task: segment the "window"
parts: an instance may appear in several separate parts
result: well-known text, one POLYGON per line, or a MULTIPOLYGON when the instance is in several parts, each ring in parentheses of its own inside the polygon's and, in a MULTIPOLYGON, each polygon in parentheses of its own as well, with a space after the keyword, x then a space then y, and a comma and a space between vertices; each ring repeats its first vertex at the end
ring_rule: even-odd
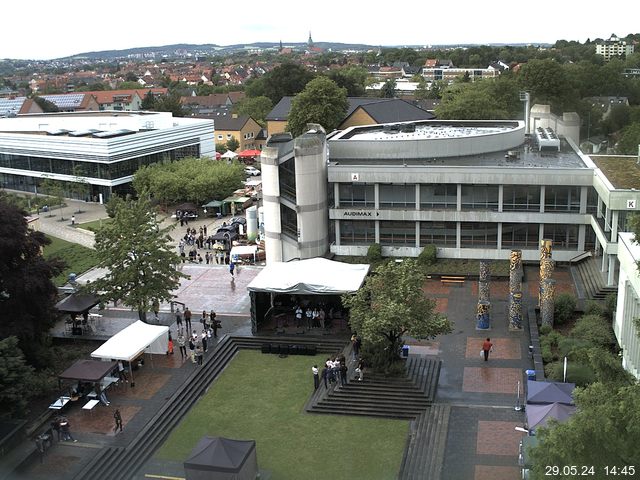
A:
POLYGON ((222 134, 218 134, 217 136, 218 140, 223 140, 223 136, 222 134))
POLYGON ((461 206, 463 210, 473 210, 477 209, 482 210, 487 210, 498 211, 498 186, 494 185, 462 185, 462 193, 461 206))
POLYGON ((457 229, 456 222, 420 222, 420 245, 424 246, 432 244, 441 247, 456 247, 456 233, 457 229))
POLYGON ((380 208, 410 208, 415 209, 415 185, 397 185, 381 184, 379 187, 379 192, 380 198, 379 200, 380 208))
POLYGON ((564 250, 576 250, 578 245, 578 225, 556 224, 544 224, 544 237, 553 240, 553 249, 564 250))
POLYGON ((232 136, 231 134, 226 134, 226 138, 227 140, 231 140, 232 136))
POLYGON ((479 222, 469 223, 463 222, 461 225, 461 248, 488 247, 497 248, 497 237, 498 223, 485 223, 479 222))
POLYGON ((280 206, 281 219, 281 223, 282 233, 297 240, 299 235, 298 234, 297 214, 294 210, 282 204, 280 206))
POLYGON ((415 222, 403 221, 382 221, 380 224, 380 245, 406 246, 415 247, 416 243, 415 230, 415 222))
POLYGON ((432 185, 422 184, 420 190, 420 203, 421 207, 436 209, 457 209, 457 184, 452 184, 432 185))
POLYGON ((367 245, 375 243, 375 221, 371 221, 361 220, 363 221, 340 220, 340 241, 341 245, 367 245))
POLYGON ((295 158, 292 158, 280 164, 279 169, 280 191, 282 196, 294 202, 296 201, 296 190, 295 167, 295 158))
POLYGON ((580 186, 547 186, 545 190, 545 212, 557 211, 568 212, 579 212, 580 206, 580 186))
POLYGON ((540 186, 530 185, 505 185, 503 188, 503 211, 535 211, 539 212, 540 208, 540 186))
POLYGON ((339 206, 358 206, 375 207, 375 196, 374 185, 360 184, 339 184, 339 206))
POLYGON ((539 224, 502 223, 502 248, 538 248, 539 242, 539 224))

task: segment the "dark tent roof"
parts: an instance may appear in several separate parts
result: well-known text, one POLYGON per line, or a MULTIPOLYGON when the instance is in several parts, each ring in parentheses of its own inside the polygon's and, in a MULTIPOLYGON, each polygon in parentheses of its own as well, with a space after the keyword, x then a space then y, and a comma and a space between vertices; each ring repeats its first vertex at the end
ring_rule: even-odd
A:
POLYGON ((575 383, 545 382, 528 380, 527 383, 527 403, 553 403, 557 402, 567 404, 573 404, 572 393, 575 387, 575 383))
POLYGON ((230 241, 235 240, 238 236, 239 235, 235 232, 225 231, 220 231, 222 232, 218 232, 212 236, 211 235, 211 240, 214 241, 230 241))
POLYGON ((114 369, 118 362, 96 361, 98 360, 78 360, 70 367, 59 375, 59 379, 81 380, 91 382, 98 382, 114 369))
POLYGON ((550 419, 554 419, 560 422, 567 420, 576 410, 576 406, 559 403, 550 403, 552 404, 534 405, 527 405, 526 410, 527 424, 530 430, 539 427, 546 426, 550 419))
POLYGON ((175 207, 175 210, 188 211, 193 211, 197 210, 197 206, 193 203, 187 202, 188 203, 183 203, 175 207))
POLYGON ((185 469, 210 470, 229 472, 235 473, 240 471, 245 461, 256 447, 256 442, 253 440, 235 440, 222 437, 212 437, 204 436, 192 451, 190 456, 184 463, 185 469))
POLYGON ((204 208, 214 208, 219 207, 223 205, 223 201, 213 200, 201 206, 204 208))
POLYGON ((89 310, 100 302, 100 298, 92 294, 80 293, 74 293, 57 303, 55 307, 59 311, 65 313, 82 313, 89 310))

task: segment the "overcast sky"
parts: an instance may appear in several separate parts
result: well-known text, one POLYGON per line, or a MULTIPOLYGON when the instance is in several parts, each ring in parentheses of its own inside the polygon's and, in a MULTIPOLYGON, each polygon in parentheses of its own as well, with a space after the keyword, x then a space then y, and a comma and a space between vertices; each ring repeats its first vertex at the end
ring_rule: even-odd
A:
POLYGON ((100 3, 77 0, 54 2, 36 0, 26 9, 15 9, 8 13, 0 31, 0 58, 51 59, 85 52, 183 43, 228 45, 263 41, 306 42, 310 30, 315 42, 323 41, 380 45, 423 45, 469 43, 552 43, 559 39, 584 41, 588 38, 608 38, 611 33, 622 36, 639 31, 637 0, 619 0, 610 5, 592 0, 577 2, 562 0, 540 0, 529 2, 508 0, 404 1, 373 0, 365 1, 336 0, 314 1, 287 0, 272 2, 249 0, 234 2, 199 0, 188 2, 151 2, 112 0, 100 3))

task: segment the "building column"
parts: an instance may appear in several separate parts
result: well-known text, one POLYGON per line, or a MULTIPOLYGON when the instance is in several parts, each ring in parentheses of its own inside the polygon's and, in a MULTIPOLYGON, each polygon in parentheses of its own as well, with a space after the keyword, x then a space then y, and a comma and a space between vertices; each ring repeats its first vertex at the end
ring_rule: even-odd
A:
POLYGON ((582 186, 580 192, 580 208, 579 213, 582 214, 586 214, 587 212, 588 187, 584 186, 582 186))
MULTIPOLYGON (((546 187, 545 185, 541 185, 540 192, 540 207, 539 209, 540 213, 544 213, 545 201, 546 191, 546 187)), ((542 236, 539 238, 542 239, 542 236)))
POLYGON ((340 221, 338 220, 334 220, 335 241, 335 243, 336 247, 340 247, 341 243, 340 238, 340 221))
POLYGON ((418 182, 415 186, 415 210, 418 211, 421 209, 420 206, 420 185, 418 182))
POLYGON ((340 196, 339 191, 340 191, 339 187, 339 183, 334 183, 333 188, 334 186, 334 206, 336 207, 340 207, 340 196))
POLYGON ((605 220, 604 231, 608 233, 611 229, 611 211, 605 204, 605 220))
POLYGON ((416 221, 415 224, 415 238, 416 236, 415 246, 416 248, 420 248, 421 244, 420 239, 420 221, 416 221))
POLYGON ((612 210, 611 221, 611 235, 610 240, 613 244, 617 242, 618 224, 619 215, 619 211, 615 210, 613 212, 612 210))
POLYGON ((578 251, 582 251, 581 252, 585 250, 586 230, 586 225, 579 225, 578 236, 578 251))
POLYGON ((615 273, 616 259, 616 255, 609 255, 608 267, 607 286, 615 286, 615 273))
POLYGON ((461 222, 456 222, 456 248, 459 249, 461 248, 461 222))
POLYGON ((603 248, 603 252, 601 266, 601 271, 602 273, 606 273, 607 272, 608 260, 609 255, 605 252, 604 245, 603 248))
POLYGON ((501 222, 497 224, 497 249, 500 250, 502 249, 502 222, 501 222))
POLYGON ((456 208, 458 212, 461 211, 461 206, 462 200, 461 195, 462 197, 462 184, 457 184, 457 201, 456 208))
POLYGON ((380 222, 381 221, 377 220, 375 222, 375 243, 380 244, 380 222))
POLYGON ((539 224, 539 234, 538 243, 540 243, 544 238, 544 224, 539 224))
POLYGON ((379 196, 379 185, 380 184, 376 183, 374 185, 374 207, 377 211, 378 210, 380 205, 379 196))
POLYGON ((503 207, 504 189, 504 185, 500 183, 498 193, 498 212, 503 212, 503 207))
POLYGON ((603 215, 602 211, 603 203, 603 202, 600 196, 598 194, 597 203, 597 218, 601 218, 603 215))

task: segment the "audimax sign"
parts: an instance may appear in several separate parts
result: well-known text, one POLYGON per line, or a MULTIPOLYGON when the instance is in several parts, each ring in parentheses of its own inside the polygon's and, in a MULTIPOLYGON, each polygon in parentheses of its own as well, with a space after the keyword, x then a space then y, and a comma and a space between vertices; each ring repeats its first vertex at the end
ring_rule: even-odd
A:
POLYGON ((377 217, 381 214, 377 211, 365 210, 348 210, 343 212, 343 217, 362 218, 373 218, 377 217))

